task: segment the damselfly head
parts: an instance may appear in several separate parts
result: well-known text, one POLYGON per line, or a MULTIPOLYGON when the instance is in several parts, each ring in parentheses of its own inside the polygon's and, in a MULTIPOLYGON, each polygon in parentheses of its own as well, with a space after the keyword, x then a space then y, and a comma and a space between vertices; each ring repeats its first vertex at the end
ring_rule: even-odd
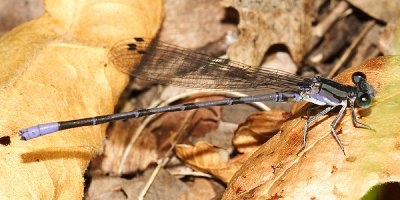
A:
POLYGON ((356 86, 356 102, 358 106, 362 108, 366 108, 370 107, 371 103, 376 94, 376 90, 373 87, 373 86, 368 83, 365 74, 361 72, 354 72, 352 76, 352 80, 353 82, 356 86))

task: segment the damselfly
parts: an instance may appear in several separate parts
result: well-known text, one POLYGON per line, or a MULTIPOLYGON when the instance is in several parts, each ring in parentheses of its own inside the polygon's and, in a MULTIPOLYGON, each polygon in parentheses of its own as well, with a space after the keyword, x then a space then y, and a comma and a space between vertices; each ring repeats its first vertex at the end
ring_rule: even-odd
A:
POLYGON ((109 55, 111 62, 120 70, 138 78, 164 84, 195 88, 226 89, 242 90, 267 88, 274 89, 278 92, 253 96, 230 98, 212 101, 175 105, 156 108, 143 109, 120 113, 73 120, 47 123, 20 130, 21 139, 27 140, 58 131, 73 128, 100 124, 125 119, 142 117, 158 113, 180 111, 216 106, 222 106, 255 102, 298 102, 302 100, 319 105, 326 105, 327 107, 319 113, 307 120, 304 126, 303 149, 306 143, 308 125, 320 117, 326 114, 336 107, 341 107, 331 126, 331 130, 342 151, 345 152, 343 145, 334 129, 346 108, 350 106, 353 121, 355 126, 370 129, 370 127, 358 121, 354 109, 355 104, 363 109, 369 107, 376 94, 376 90, 367 81, 365 74, 357 72, 352 75, 353 86, 342 84, 338 82, 318 76, 308 79, 304 79, 296 75, 275 69, 264 69, 247 65, 226 59, 210 57, 204 54, 155 40, 140 38, 134 38, 117 43, 111 49, 109 55))

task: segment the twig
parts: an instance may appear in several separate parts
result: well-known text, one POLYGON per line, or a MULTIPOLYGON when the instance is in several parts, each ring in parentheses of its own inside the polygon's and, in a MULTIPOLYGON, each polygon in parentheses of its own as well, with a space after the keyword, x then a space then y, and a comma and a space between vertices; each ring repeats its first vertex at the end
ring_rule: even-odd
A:
POLYGON ((358 36, 352 43, 349 48, 347 48, 335 65, 334 67, 327 77, 330 78, 332 78, 340 68, 343 64, 348 58, 354 49, 359 43, 361 40, 366 34, 373 26, 375 24, 374 21, 368 21, 364 28, 358 36))
POLYGON ((178 173, 180 172, 171 173, 172 175, 177 176, 192 176, 199 177, 212 178, 214 177, 209 174, 203 172, 193 171, 191 172, 186 172, 178 173))
POLYGON ((315 38, 313 40, 313 45, 311 46, 315 46, 318 42, 320 39, 334 23, 335 22, 340 18, 349 6, 349 4, 345 1, 341 1, 332 11, 331 13, 317 25, 313 28, 312 33, 315 38))

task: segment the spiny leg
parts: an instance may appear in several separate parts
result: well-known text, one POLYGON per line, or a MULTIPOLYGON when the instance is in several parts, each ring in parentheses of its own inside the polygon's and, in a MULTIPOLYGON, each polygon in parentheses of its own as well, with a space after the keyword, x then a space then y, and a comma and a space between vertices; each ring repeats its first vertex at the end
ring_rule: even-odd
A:
POLYGON ((358 121, 357 122, 357 118, 354 107, 354 101, 352 100, 350 100, 350 104, 352 117, 354 123, 356 127, 366 128, 367 129, 375 131, 375 130, 370 127, 369 126, 358 121))
POLYGON ((305 149, 306 145, 306 141, 308 125, 312 123, 314 121, 320 117, 324 115, 330 111, 337 106, 331 106, 324 109, 324 110, 307 120, 304 127, 303 141, 303 145, 302 147, 297 154, 298 154, 305 149))
POLYGON ((347 102, 344 102, 342 105, 342 107, 336 117, 333 121, 331 125, 331 130, 335 138, 344 154, 346 155, 343 145, 337 134, 335 130, 335 126, 336 126, 339 120, 343 115, 343 114, 347 107, 347 102))

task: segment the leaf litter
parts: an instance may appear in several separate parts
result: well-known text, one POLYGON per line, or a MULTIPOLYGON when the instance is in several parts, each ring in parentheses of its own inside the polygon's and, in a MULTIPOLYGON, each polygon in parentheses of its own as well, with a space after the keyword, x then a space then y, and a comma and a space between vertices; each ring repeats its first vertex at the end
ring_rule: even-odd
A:
MULTIPOLYGON (((249 113, 257 113, 245 119, 248 114, 240 111, 247 106, 238 106, 231 112, 224 112, 225 108, 213 108, 200 110, 195 113, 169 113, 146 120, 142 119, 114 123, 110 126, 103 153, 91 163, 90 169, 87 173, 86 198, 97 197, 119 199, 135 198, 144 192, 144 199, 208 199, 214 197, 227 199, 282 198, 298 197, 319 198, 360 198, 374 185, 398 180, 397 163, 393 160, 396 155, 397 139, 396 135, 397 117, 385 114, 398 109, 396 101, 396 72, 397 57, 379 58, 360 65, 363 61, 380 55, 397 54, 396 30, 388 27, 399 19, 388 12, 381 16, 376 9, 385 9, 385 3, 366 8, 355 1, 283 1, 276 3, 253 1, 223 1, 223 5, 205 0, 193 2, 196 12, 187 12, 187 1, 173 3, 166 1, 166 21, 160 33, 160 40, 192 48, 218 56, 234 41, 228 52, 230 58, 255 65, 277 66, 281 69, 308 77, 318 73, 323 75, 338 74, 338 80, 349 84, 351 73, 356 70, 364 71, 370 81, 379 91, 376 103, 371 111, 358 111, 358 115, 367 116, 361 118, 377 130, 376 134, 354 127, 347 113, 336 128, 348 151, 348 157, 343 156, 329 131, 329 125, 333 116, 327 116, 312 125, 308 137, 307 149, 297 157, 296 153, 302 144, 302 132, 307 113, 303 103, 294 104, 292 109, 279 110, 280 104, 267 104, 276 110, 258 113, 249 106, 249 113), (141 134, 128 150, 135 131, 141 134), (173 145, 177 145, 173 155, 168 151, 173 145), (194 23, 198 27, 206 27, 205 31, 193 27, 194 23), (347 66, 359 66, 343 72, 347 66), (158 173, 153 173, 154 165, 160 169, 158 173), (316 28, 325 31, 317 36, 316 28), (149 184, 148 190, 144 191, 144 183, 149 184), (221 5, 234 7, 227 10, 221 5), (345 34, 346 40, 338 39, 345 34), (369 29, 365 28, 367 23, 371 24, 369 29), (164 191, 176 191, 170 194, 164 191)), ((100 149, 102 138, 91 134, 89 143, 79 135, 64 133, 71 136, 62 141, 79 141, 72 151, 73 143, 59 145, 53 138, 48 145, 38 144, 23 148, 11 138, 11 148, 2 152, 24 152, 21 157, 26 164, 37 160, 60 170, 50 173, 50 177, 58 177, 57 182, 52 178, 40 180, 41 187, 31 187, 37 183, 25 186, 46 198, 49 195, 74 197, 82 195, 83 188, 81 176, 87 163, 100 149), (83 167, 74 168, 67 164, 65 158, 78 158, 83 167), (79 178, 66 178, 64 170, 76 169, 73 173, 79 178), (63 184, 72 182, 79 183, 68 189, 63 184), (78 144, 84 141, 89 144, 78 144)), ((134 90, 126 90, 117 110, 151 107, 157 102, 170 99, 177 103, 218 99, 222 95, 202 94, 196 91, 182 99, 173 98, 178 94, 187 92, 175 88, 164 90, 162 86, 155 90, 147 83, 142 85, 133 79, 131 86, 134 90)), ((112 86, 110 98, 101 100, 107 104, 110 113, 124 85, 117 77, 119 73, 111 71, 107 79, 112 86)), ((106 32, 80 27, 70 32, 84 35, 99 34, 99 37, 78 37, 76 41, 94 44, 103 42, 112 45, 106 38, 106 32)), ((131 24, 129 20, 123 20, 114 25, 121 38, 141 35, 120 31, 131 24)), ((3 73, 3 83, 8 81, 22 72, 25 68, 15 68, 13 73, 3 73)), ((46 177, 39 165, 28 170, 39 174, 34 177, 46 177)), ((158 4, 143 6, 132 5, 131 9, 153 8, 158 11, 158 4)), ((10 122, 5 126, 17 130, 25 121, 17 123, 10 122)), ((135 16, 128 12, 125 18, 114 14, 109 19, 130 19, 135 16)), ((71 23, 67 15, 54 14, 54 18, 65 20, 66 24, 71 23)), ((66 119, 74 110, 55 115, 66 119)), ((140 32, 158 28, 156 24, 153 28, 135 27, 140 32)), ((84 81, 78 85, 82 88, 91 88, 84 81)), ((85 106, 77 106, 79 112, 89 105, 87 101, 85 106)), ((92 18, 87 24, 96 24, 96 18, 92 18)), ((50 12, 60 11, 55 7, 49 7, 50 12)), ((64 2, 64 7, 70 9, 72 4, 64 2)), ((79 97, 71 95, 73 101, 79 102, 79 97)), ((22 63, 24 56, 20 54, 20 58, 15 60, 22 63)), ((42 98, 35 101, 47 101, 49 97, 42 98)), ((94 86, 100 95, 104 92, 99 92, 100 86, 94 86)), ((35 41, 40 45, 46 39, 35 41)), ((102 13, 114 13, 110 9, 102 13)), ((11 66, 26 66, 4 63, 11 66)), ((37 123, 45 118, 36 118, 37 123)), ((48 56, 41 60, 51 60, 48 56)), ((1 45, 5 52, 7 46, 1 45)), ((103 127, 96 132, 105 131, 103 127)), ((53 84, 45 80, 44 84, 53 84)), ((63 99, 55 95, 54 99, 63 99)), ((4 94, 11 94, 5 89, 4 94)))

